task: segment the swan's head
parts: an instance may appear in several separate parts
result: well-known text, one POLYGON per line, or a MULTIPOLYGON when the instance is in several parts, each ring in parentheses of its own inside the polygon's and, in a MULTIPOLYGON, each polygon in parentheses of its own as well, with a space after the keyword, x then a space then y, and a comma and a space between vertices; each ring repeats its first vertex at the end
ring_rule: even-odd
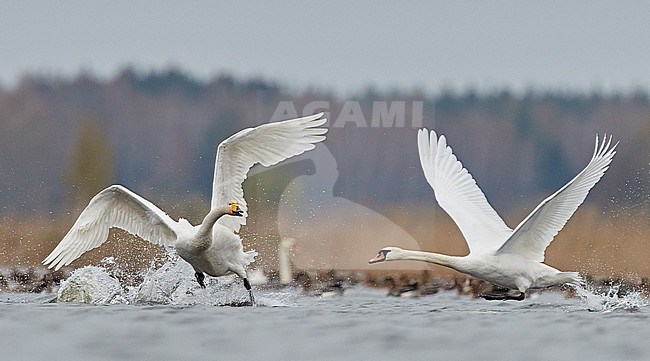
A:
POLYGON ((300 249, 301 248, 296 239, 292 238, 282 238, 280 242, 280 249, 287 252, 292 251, 296 251, 300 249))
POLYGON ((377 256, 373 258, 368 261, 370 264, 376 263, 393 260, 392 256, 401 251, 401 249, 396 247, 385 247, 378 251, 377 256))
POLYGON ((226 212, 226 214, 228 214, 234 216, 243 216, 243 210, 240 208, 238 203, 236 202, 228 202, 228 208, 226 212))

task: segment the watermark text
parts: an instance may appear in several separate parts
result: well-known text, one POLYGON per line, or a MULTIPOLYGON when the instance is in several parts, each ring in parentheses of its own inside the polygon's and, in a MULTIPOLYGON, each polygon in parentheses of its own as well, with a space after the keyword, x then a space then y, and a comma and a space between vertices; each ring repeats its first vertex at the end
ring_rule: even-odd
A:
POLYGON ((370 109, 363 110, 360 101, 346 101, 341 104, 339 111, 333 114, 329 101, 312 101, 304 105, 299 113, 294 101, 281 101, 276 108, 270 121, 276 121, 310 115, 324 111, 330 127, 341 128, 348 126, 360 128, 402 128, 406 127, 421 128, 423 123, 423 101, 373 101, 370 109), (409 114, 411 119, 406 119, 409 114))

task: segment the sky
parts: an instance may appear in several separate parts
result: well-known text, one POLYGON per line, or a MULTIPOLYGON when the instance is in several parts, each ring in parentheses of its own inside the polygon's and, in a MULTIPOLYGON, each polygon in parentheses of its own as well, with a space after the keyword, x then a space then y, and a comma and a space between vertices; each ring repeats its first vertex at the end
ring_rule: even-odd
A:
POLYGON ((27 73, 71 77, 83 70, 103 79, 109 78, 127 66, 146 72, 174 66, 203 81, 226 72, 241 77, 259 77, 276 81, 289 88, 302 89, 307 87, 350 93, 372 87, 384 90, 398 89, 437 92, 443 89, 490 91, 504 89, 520 92, 528 89, 615 92, 650 91, 650 1, 410 1, 406 2, 368 1, 231 1, 32 1, 0 1, 0 86, 13 87, 27 73))

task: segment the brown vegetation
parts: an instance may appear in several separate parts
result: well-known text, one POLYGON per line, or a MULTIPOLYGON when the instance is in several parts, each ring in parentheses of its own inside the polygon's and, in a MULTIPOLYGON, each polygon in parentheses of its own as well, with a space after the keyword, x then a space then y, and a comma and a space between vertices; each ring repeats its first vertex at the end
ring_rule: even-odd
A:
MULTIPOLYGON (((574 270, 593 277, 611 277, 632 280, 641 277, 650 277, 650 245, 647 241, 647 236, 650 232, 650 223, 646 214, 639 210, 630 215, 604 213, 593 207, 581 207, 546 251, 546 263, 563 270, 574 270)), ((380 247, 397 244, 388 234, 379 239, 370 239, 366 231, 376 226, 360 216, 355 219, 355 226, 340 231, 345 237, 332 237, 332 227, 325 218, 306 226, 310 232, 303 232, 306 236, 298 239, 300 251, 292 255, 295 270, 328 270, 323 266, 322 259, 335 260, 327 266, 337 270, 376 272, 403 271, 407 273, 429 270, 437 277, 450 277, 458 274, 446 268, 414 262, 397 262, 387 263, 382 267, 369 266, 366 261, 373 257, 380 247), (327 239, 329 243, 323 248, 321 239, 327 239)), ((71 225, 69 221, 53 222, 45 218, 24 219, 20 221, 5 218, 0 225, 0 235, 4 245, 0 254, 0 267, 35 267, 57 244, 71 225)), ((421 208, 418 217, 397 212, 386 211, 386 216, 405 230, 415 238, 421 250, 457 255, 463 255, 468 252, 461 234, 451 219, 441 211, 434 212, 432 208, 421 208)), ((115 256, 117 263, 126 270, 136 270, 148 266, 154 259, 163 257, 162 247, 153 245, 121 231, 113 230, 108 241, 99 248, 89 252, 71 265, 75 267, 92 264, 97 265, 103 257, 115 256)), ((245 249, 257 249, 261 253, 254 267, 262 267, 266 272, 277 271, 277 247, 280 235, 268 233, 264 237, 254 232, 259 229, 273 229, 275 220, 262 217, 254 218, 255 214, 253 209, 252 216, 248 225, 242 229, 245 249)), ((512 227, 519 220, 507 221, 512 227)))

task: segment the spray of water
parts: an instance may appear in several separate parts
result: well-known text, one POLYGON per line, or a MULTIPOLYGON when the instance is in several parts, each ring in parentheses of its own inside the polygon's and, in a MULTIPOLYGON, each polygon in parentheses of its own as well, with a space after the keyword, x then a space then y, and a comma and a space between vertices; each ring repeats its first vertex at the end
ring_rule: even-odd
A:
POLYGON ((621 284, 614 284, 604 289, 598 289, 589 283, 585 285, 575 287, 576 295, 585 302, 586 307, 589 311, 596 312, 629 311, 636 311, 648 304, 641 292, 637 291, 621 292, 621 284))
POLYGON ((87 266, 76 270, 71 274, 69 278, 63 281, 60 286, 57 293, 57 302, 82 302, 92 304, 119 304, 128 303, 124 297, 122 288, 118 280, 110 276, 103 267, 87 266))
MULTIPOLYGON (((216 278, 206 277, 206 289, 200 288, 195 280, 193 268, 179 257, 173 250, 168 250, 164 263, 158 268, 154 262, 141 274, 142 282, 133 286, 121 284, 119 280, 124 273, 114 259, 108 258, 101 261, 104 267, 88 266, 77 269, 71 274, 69 278, 62 282, 57 294, 57 302, 82 302, 92 304, 117 304, 148 305, 155 304, 184 306, 197 305, 224 306, 250 306, 248 293, 243 286, 241 279, 233 275, 216 278)), ((289 306, 293 303, 288 293, 280 292, 275 292, 271 294, 258 295, 257 300, 258 305, 265 306, 289 306)))

